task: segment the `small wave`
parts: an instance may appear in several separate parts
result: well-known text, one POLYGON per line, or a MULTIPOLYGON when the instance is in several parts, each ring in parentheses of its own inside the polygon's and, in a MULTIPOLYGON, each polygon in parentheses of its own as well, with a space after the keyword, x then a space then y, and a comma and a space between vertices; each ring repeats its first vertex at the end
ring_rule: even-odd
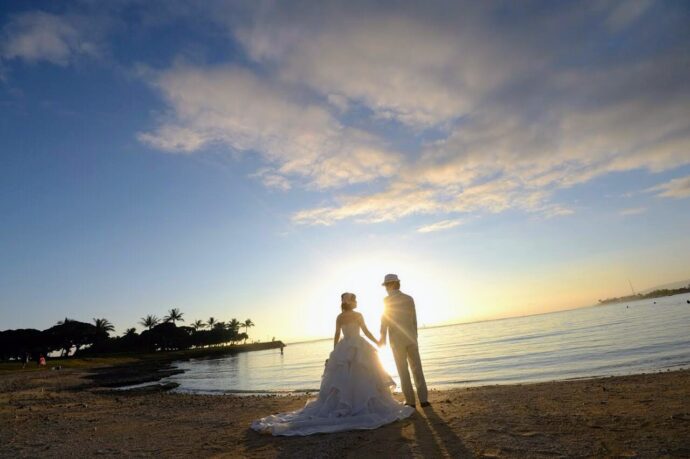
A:
MULTIPOLYGON (((690 325, 690 309, 683 304, 666 304, 663 309, 650 304, 636 304, 634 314, 628 312, 623 305, 610 305, 535 316, 419 330, 420 350, 429 387, 453 387, 588 378, 682 367, 690 364, 690 342, 686 336, 690 325)), ((318 387, 324 361, 331 349, 330 339, 295 345, 292 351, 277 359, 274 351, 248 353, 232 359, 210 361, 190 361, 181 366, 187 373, 169 379, 181 384, 175 391, 214 394, 256 395, 260 394, 273 395, 316 393, 319 389, 302 389, 306 387, 318 387), (237 389, 250 387, 255 390, 237 389)), ((391 356, 386 365, 396 378, 391 356)))
POLYGON ((318 389, 305 389, 283 390, 251 390, 229 389, 206 389, 184 387, 180 387, 173 390, 173 392, 181 393, 207 395, 226 395, 249 396, 280 396, 303 395, 313 393, 318 393, 318 389))

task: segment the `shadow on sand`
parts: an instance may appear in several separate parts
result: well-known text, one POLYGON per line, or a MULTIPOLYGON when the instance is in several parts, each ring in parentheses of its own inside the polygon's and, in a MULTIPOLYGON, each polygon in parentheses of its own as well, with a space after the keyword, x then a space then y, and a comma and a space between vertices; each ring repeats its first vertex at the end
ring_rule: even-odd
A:
POLYGON ((415 413, 408 419, 390 424, 374 430, 351 431, 331 434, 320 434, 303 437, 275 437, 259 434, 249 429, 245 432, 244 443, 251 456, 290 458, 299 457, 411 457, 415 456, 435 457, 471 458, 475 457, 456 434, 437 414, 432 406, 415 413))
POLYGON ((423 411, 414 416, 415 437, 420 445, 421 450, 420 453, 425 457, 440 457, 471 458, 476 456, 465 446, 462 440, 448 425, 445 421, 440 418, 432 406, 421 409, 423 411))

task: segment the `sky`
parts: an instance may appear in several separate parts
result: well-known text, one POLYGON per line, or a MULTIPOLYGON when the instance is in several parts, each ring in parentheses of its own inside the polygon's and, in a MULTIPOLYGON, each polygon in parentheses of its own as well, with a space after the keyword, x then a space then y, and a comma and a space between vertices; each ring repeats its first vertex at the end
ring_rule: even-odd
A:
POLYGON ((148 0, 40 2, 16 0, 0 4, 0 328, 46 328, 65 317, 86 321, 105 316, 120 334, 150 313, 162 318, 172 306, 183 310, 185 319, 253 319, 252 339, 297 340, 331 336, 342 291, 354 291, 371 330, 377 330, 385 292, 380 285, 385 273, 398 273, 404 291, 415 297, 420 324, 433 325, 533 314, 591 305, 601 298, 629 294, 629 280, 637 290, 690 278, 690 4, 684 1, 372 2, 261 2, 148 0))

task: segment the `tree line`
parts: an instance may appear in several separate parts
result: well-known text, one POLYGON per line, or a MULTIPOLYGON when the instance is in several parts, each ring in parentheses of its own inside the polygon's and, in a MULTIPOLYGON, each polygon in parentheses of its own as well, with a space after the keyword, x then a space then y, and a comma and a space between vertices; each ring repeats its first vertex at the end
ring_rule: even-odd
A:
POLYGON ((628 301, 633 301, 643 299, 650 299, 681 294, 690 293, 690 283, 688 286, 675 289, 658 289, 645 294, 637 294, 620 297, 608 298, 603 300, 601 299, 598 300, 599 304, 603 304, 618 303, 628 301))
POLYGON ((94 318, 92 323, 82 322, 67 317, 46 330, 28 329, 17 329, 0 331, 0 360, 24 360, 27 355, 36 361, 39 356, 58 352, 64 357, 77 355, 84 356, 103 354, 135 352, 150 352, 189 349, 195 347, 218 346, 246 342, 249 337, 248 330, 255 325, 250 318, 243 322, 233 319, 227 322, 217 320, 212 316, 206 321, 196 320, 189 326, 178 326, 177 322, 184 322, 184 313, 177 308, 172 308, 164 318, 160 319, 154 315, 143 316, 139 322, 145 329, 139 334, 135 328, 128 328, 122 336, 111 336, 115 326, 108 320, 103 318, 94 318))

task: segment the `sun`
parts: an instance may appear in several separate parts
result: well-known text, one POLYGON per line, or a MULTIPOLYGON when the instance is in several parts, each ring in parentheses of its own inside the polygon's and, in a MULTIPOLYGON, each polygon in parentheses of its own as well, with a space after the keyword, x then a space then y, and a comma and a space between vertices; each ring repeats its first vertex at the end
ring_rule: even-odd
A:
POLYGON ((451 295, 452 285, 434 266, 430 266, 419 259, 408 259, 398 255, 390 256, 371 254, 346 260, 332 275, 331 283, 342 287, 344 291, 349 291, 357 295, 358 311, 362 313, 371 332, 377 334, 383 309, 383 300, 387 293, 381 284, 385 275, 389 273, 395 273, 401 278, 402 290, 414 297, 417 308, 418 323, 420 327, 443 322, 458 314, 458 308, 453 305, 451 295))
POLYGON ((386 291, 381 285, 384 275, 394 268, 387 263, 375 262, 365 258, 358 258, 342 264, 340 268, 333 274, 332 283, 341 287, 345 291, 354 293, 357 297, 358 306, 356 310, 363 315, 370 331, 377 337, 380 324, 380 318, 383 312, 383 299, 386 295, 386 291))
POLYGON ((418 323, 420 327, 442 323, 458 313, 458 309, 449 294, 451 282, 443 271, 421 257, 387 252, 356 253, 314 275, 320 279, 319 283, 300 293, 301 313, 298 320, 300 329, 306 337, 328 337, 333 335, 335 320, 340 311, 340 295, 344 292, 351 292, 357 296, 358 306, 357 311, 363 315, 367 326, 373 335, 378 338, 380 333, 380 321, 383 310, 383 300, 387 294, 382 284, 385 274, 394 273, 401 277, 403 291, 413 296, 417 307, 418 323))

